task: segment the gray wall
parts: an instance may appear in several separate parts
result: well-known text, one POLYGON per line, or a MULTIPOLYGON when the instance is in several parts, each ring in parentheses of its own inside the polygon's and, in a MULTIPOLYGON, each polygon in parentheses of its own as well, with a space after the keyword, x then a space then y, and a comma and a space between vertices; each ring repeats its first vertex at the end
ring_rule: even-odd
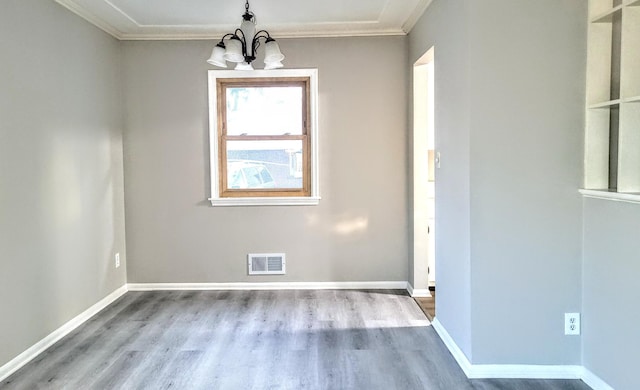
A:
POLYGON ((582 184, 587 2, 580 0, 486 0, 471 3, 470 73, 472 96, 471 117, 471 275, 473 364, 580 364, 580 338, 564 336, 564 312, 579 312, 581 305, 581 197, 577 190, 582 184))
POLYGON ((442 155, 442 168, 437 171, 438 318, 473 364, 581 364, 619 390, 639 387, 632 373, 640 340, 636 334, 638 292, 634 277, 640 272, 638 235, 640 215, 637 205, 590 199, 581 202, 575 190, 580 186, 587 4, 579 0, 505 1, 435 0, 408 37, 280 40, 288 67, 319 67, 320 78, 321 205, 313 207, 260 207, 212 208, 206 200, 209 193, 206 63, 213 42, 118 42, 52 2, 5 0, 0 5, 0 35, 12 38, 0 40, 0 197, 0 366, 126 282, 128 268, 130 282, 342 281, 408 280, 409 270, 410 155, 411 140, 409 136, 411 64, 432 46, 436 47, 436 146, 442 155), (286 251, 289 260, 287 277, 247 278, 244 259, 248 251, 286 251), (583 338, 562 335, 562 312, 583 310, 583 338), (125 249, 122 134, 123 118, 126 126, 125 168, 129 248, 125 249), (367 228, 341 234, 340 228, 364 221, 367 228), (113 268, 113 253, 121 252, 123 268, 113 268))
POLYGON ((273 207, 211 207, 207 199, 210 195, 208 131, 207 70, 212 68, 205 63, 215 41, 170 42, 123 42, 126 105, 125 174, 129 282, 358 281, 407 281, 408 250, 406 130, 407 80, 406 37, 376 38, 292 39, 279 41, 289 68, 317 67, 319 71, 320 177, 322 199, 319 206, 273 207), (246 267, 246 253, 266 251, 287 252, 287 276, 248 277, 246 267), (366 228, 340 233, 344 228, 364 223, 366 228))
POLYGON ((638 334, 640 291, 637 280, 640 273, 640 205, 587 198, 584 202, 584 259, 583 282, 583 365, 616 389, 627 390, 640 388, 640 381, 635 372, 638 366, 638 352, 640 348, 640 338, 638 334))
POLYGON ((577 191, 581 183, 586 37, 586 3, 579 0, 508 1, 488 0, 480 2, 435 0, 410 34, 410 61, 414 61, 435 44, 436 106, 436 149, 442 153, 442 168, 436 171, 436 205, 437 317, 473 364, 580 364, 580 338, 563 336, 563 312, 580 311, 581 249, 581 200, 577 191))
POLYGON ((471 359, 470 254, 470 151, 469 118, 470 104, 468 46, 468 3, 462 0, 434 0, 409 35, 409 65, 406 72, 411 73, 411 66, 429 49, 435 45, 435 136, 436 150, 441 153, 441 168, 436 170, 436 226, 435 231, 436 243, 437 317, 466 355, 471 359))
POLYGON ((0 143, 0 312, 0 366, 125 283, 125 266, 114 269, 113 252, 120 252, 124 261, 124 224, 119 61, 119 46, 118 42, 51 1, 31 0, 3 0, 0 4, 0 143))

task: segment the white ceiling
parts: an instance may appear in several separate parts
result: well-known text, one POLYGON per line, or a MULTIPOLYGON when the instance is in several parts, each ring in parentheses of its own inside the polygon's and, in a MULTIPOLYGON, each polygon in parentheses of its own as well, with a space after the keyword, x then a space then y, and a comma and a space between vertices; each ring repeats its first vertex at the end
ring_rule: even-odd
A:
MULTIPOLYGON (((117 38, 123 40, 184 39, 215 39, 238 28, 244 12, 245 0, 54 0, 60 4, 117 38)), ((276 38, 293 37, 392 35, 406 35, 432 0, 250 0, 250 9, 256 16, 259 29, 265 29, 276 38)))

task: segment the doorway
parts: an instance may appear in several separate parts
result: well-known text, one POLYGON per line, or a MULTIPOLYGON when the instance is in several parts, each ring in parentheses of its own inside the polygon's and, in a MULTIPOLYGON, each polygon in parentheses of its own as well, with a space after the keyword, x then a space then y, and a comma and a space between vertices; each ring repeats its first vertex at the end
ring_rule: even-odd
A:
POLYGON ((435 223, 435 172, 437 156, 435 149, 435 85, 434 48, 432 47, 414 64, 413 69, 413 218, 413 295, 431 320, 435 314, 435 298, 436 276, 435 241, 436 228, 435 223))

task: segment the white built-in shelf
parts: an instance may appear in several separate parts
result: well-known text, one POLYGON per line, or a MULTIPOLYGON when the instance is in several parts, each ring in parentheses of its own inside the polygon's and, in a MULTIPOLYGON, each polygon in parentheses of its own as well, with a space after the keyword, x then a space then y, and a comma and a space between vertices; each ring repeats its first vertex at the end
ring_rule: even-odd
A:
POLYGON ((579 189, 579 191, 584 197, 617 201, 627 202, 632 203, 640 203, 640 193, 623 193, 606 190, 579 189))
POLYGON ((621 5, 613 6, 613 0, 589 0, 589 24, 586 99, 585 146, 584 187, 592 189, 587 193, 583 192, 584 196, 639 202, 640 196, 640 50, 640 0, 623 0, 621 5), (615 161, 610 160, 611 151, 616 150, 615 161), (619 191, 597 190, 603 188, 615 188, 619 191), (611 100, 612 93, 621 98, 611 100), (619 69, 611 67, 615 63, 619 63, 619 69), (611 88, 619 84, 619 91, 611 88))
POLYGON ((591 109, 609 108, 613 106, 617 106, 621 104, 622 103, 633 103, 640 102, 640 96, 633 96, 635 97, 624 98, 601 102, 589 105, 588 108, 591 109))
POLYGON ((618 12, 621 12, 624 5, 620 5, 618 6, 613 8, 607 11, 592 18, 591 22, 594 23, 611 23, 613 18, 614 14, 618 12))
POLYGON ((619 105, 621 103, 621 99, 614 99, 616 100, 612 100, 598 103, 590 105, 588 108, 590 109, 609 108, 613 106, 619 105))

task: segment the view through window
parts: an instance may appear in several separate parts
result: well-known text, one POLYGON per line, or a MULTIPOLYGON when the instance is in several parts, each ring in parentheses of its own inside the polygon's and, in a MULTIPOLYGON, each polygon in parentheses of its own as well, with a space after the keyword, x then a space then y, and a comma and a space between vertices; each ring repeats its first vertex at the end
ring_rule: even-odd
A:
POLYGON ((228 189, 253 189, 274 188, 303 189, 302 170, 303 139, 289 139, 289 136, 304 136, 303 86, 275 87, 232 87, 226 88, 227 179, 228 189), (279 140, 269 138, 281 136, 288 138, 279 140), (230 141, 229 136, 240 137, 230 141), (251 137, 256 135, 261 139, 255 139, 251 137))

